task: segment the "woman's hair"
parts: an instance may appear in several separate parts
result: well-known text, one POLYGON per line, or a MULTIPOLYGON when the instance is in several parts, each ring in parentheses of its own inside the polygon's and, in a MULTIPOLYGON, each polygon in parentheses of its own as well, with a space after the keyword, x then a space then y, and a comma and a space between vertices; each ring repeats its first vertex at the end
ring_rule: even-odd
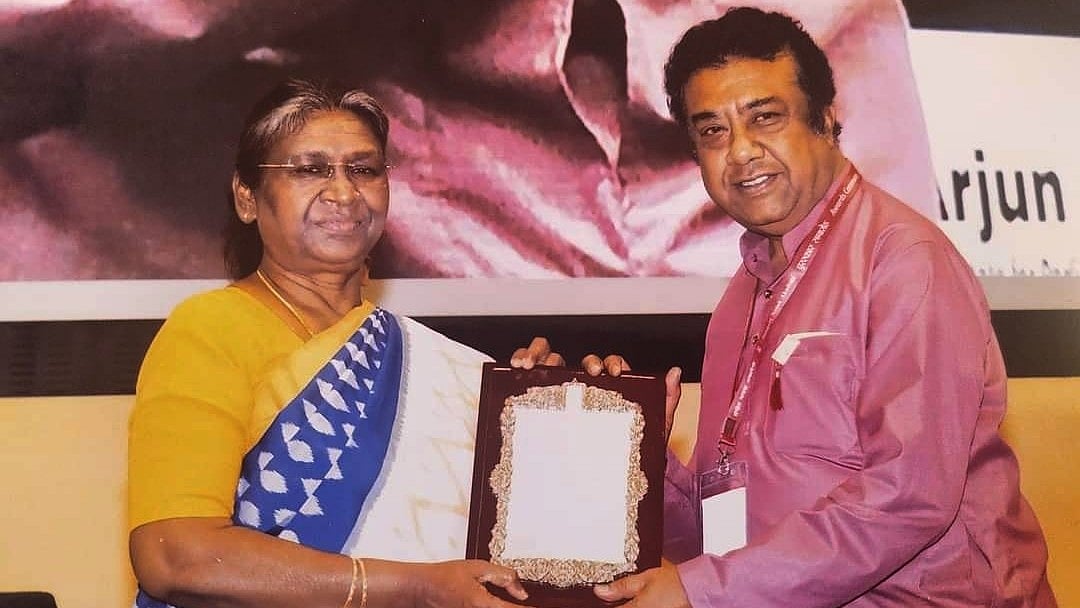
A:
MULTIPOLYGON (((685 87, 692 75, 700 69, 721 66, 733 58, 757 59, 771 61, 781 54, 790 52, 797 67, 798 84, 808 100, 808 124, 817 132, 823 134, 825 127, 825 110, 834 102, 836 91, 832 70, 825 54, 804 29, 799 21, 779 12, 765 12, 755 8, 741 7, 729 9, 721 18, 705 21, 689 29, 674 47, 665 66, 665 86, 670 112, 680 125, 686 126, 685 87)), ((841 127, 837 121, 831 134, 834 139, 840 135, 841 127)))
MULTIPOLYGON (((277 143, 301 130, 313 113, 340 110, 350 112, 367 124, 374 134, 383 153, 387 145, 389 122, 385 112, 374 98, 360 89, 348 89, 338 85, 291 79, 275 87, 255 105, 245 121, 238 145, 235 166, 236 173, 241 183, 253 189, 261 185, 262 173, 258 165, 267 161, 267 155, 277 143)), ((233 195, 228 196, 227 218, 224 233, 224 262, 229 277, 235 280, 253 273, 260 263, 263 253, 263 245, 256 223, 244 224, 235 213, 233 195)))

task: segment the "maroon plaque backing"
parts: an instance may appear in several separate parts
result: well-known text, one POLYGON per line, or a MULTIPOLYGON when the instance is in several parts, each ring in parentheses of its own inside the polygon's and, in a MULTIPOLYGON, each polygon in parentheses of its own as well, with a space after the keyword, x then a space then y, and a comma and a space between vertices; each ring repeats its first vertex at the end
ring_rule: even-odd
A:
MULTIPOLYGON (((500 416, 507 398, 525 393, 528 387, 561 384, 575 379, 584 384, 618 392, 625 398, 640 405, 646 422, 641 447, 641 467, 648 481, 648 490, 638 506, 639 553, 636 572, 660 565, 662 542, 663 483, 666 453, 664 426, 665 387, 663 377, 631 374, 593 377, 582 371, 553 367, 537 367, 531 370, 516 369, 489 363, 484 365, 478 417, 469 524, 466 552, 467 558, 490 560, 489 546, 496 517, 496 500, 489 481, 492 470, 499 461, 502 439, 500 416)), ((609 606, 594 595, 591 584, 566 588, 530 581, 522 581, 530 597, 524 602, 518 602, 498 588, 489 585, 490 590, 503 599, 541 608, 577 608, 609 606)))

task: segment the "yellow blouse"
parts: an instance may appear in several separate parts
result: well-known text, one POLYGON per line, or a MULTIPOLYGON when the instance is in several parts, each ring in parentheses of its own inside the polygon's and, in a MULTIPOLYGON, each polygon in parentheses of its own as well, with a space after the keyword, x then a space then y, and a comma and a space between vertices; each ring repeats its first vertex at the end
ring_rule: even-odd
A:
MULTIPOLYGON (((229 517, 232 513, 235 493, 243 457, 267 426, 266 412, 255 413, 256 390, 270 371, 304 343, 279 317, 253 295, 235 285, 190 297, 173 311, 150 346, 139 374, 129 436, 129 529, 153 521, 181 517, 229 517)), ((366 316, 373 306, 366 301, 360 312, 366 316)))

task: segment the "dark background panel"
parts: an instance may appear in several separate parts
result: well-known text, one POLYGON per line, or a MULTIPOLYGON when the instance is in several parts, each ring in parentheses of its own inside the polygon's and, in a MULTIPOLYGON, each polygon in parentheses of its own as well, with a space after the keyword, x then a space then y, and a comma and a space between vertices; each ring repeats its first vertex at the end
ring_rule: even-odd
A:
POLYGON ((1005 357, 1007 370, 1011 377, 1029 377, 1050 376, 1055 377, 1080 376, 1080 310, 1026 311, 993 311, 992 320, 1005 357))
POLYGON ((1080 37, 1080 0, 903 0, 912 28, 1065 36, 1080 37))
POLYGON ((72 321, 12 322, 0 324, 0 396, 38 396, 128 394, 133 392, 138 368, 149 344, 161 324, 160 320, 126 320, 122 321, 72 321))
MULTIPOLYGON (((418 320, 449 336, 505 361, 516 347, 526 345, 533 336, 544 335, 575 365, 586 352, 619 353, 627 357, 640 372, 661 372, 671 365, 683 366, 685 382, 699 382, 708 314, 685 314, 681 315, 613 315, 464 317, 431 317, 418 320)), ((81 321, 0 323, 0 396, 33 396, 131 394, 134 389, 139 363, 161 322, 157 320, 131 321, 81 321)), ((1080 376, 1080 310, 994 311, 992 318, 1004 353, 1010 377, 1051 377, 1080 376)))

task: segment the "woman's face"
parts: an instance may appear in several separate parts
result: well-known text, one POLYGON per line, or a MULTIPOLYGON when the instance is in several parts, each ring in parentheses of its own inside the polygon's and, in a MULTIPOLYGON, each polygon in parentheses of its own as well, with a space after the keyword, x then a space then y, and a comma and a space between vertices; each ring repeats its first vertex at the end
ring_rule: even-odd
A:
POLYGON ((253 210, 264 245, 264 255, 286 270, 302 273, 353 272, 362 268, 367 255, 383 232, 389 201, 389 192, 384 151, 371 128, 362 120, 348 111, 321 111, 312 115, 300 131, 277 142, 268 152, 259 186, 252 190, 240 184, 237 191, 237 210, 242 219, 253 210))

